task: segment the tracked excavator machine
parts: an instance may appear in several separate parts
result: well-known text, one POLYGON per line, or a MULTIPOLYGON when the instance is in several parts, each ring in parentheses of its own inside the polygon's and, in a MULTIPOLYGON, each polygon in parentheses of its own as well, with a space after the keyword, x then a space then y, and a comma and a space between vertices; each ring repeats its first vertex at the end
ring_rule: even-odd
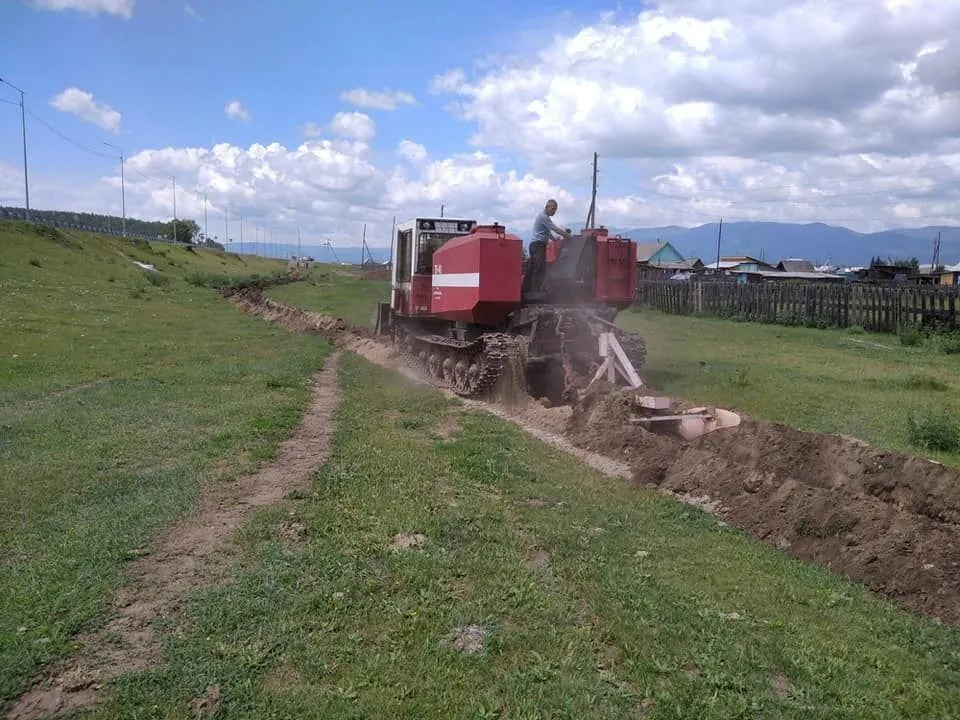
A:
POLYGON ((521 374, 529 395, 556 403, 572 402, 582 388, 605 372, 635 388, 640 382, 636 372, 646 360, 644 338, 616 327, 615 316, 634 301, 637 281, 636 242, 609 234, 605 228, 588 228, 564 241, 549 263, 545 243, 533 242, 525 259, 522 240, 499 224, 481 225, 471 218, 416 218, 398 225, 393 243, 390 299, 377 307, 377 334, 389 335, 399 351, 457 394, 468 397, 480 397, 494 387, 505 373, 521 374))

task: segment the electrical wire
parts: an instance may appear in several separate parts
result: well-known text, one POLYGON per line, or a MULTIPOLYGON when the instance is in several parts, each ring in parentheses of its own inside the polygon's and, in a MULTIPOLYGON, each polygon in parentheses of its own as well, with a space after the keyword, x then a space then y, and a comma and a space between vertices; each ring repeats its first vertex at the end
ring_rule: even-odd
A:
POLYGON ((26 113, 36 120, 52 132, 68 142, 85 151, 95 156, 112 159, 114 156, 94 150, 73 139, 61 132, 28 109, 26 113))

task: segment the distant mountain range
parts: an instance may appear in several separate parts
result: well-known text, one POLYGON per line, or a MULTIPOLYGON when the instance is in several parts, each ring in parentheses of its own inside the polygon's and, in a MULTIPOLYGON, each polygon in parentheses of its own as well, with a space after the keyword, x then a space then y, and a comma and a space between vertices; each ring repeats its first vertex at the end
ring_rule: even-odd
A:
MULTIPOLYGON (((874 256, 892 260, 916 258, 921 265, 932 262, 933 243, 939 231, 941 240, 940 262, 946 266, 960 262, 960 228, 947 226, 889 230, 873 233, 860 233, 847 228, 818 223, 802 224, 767 222, 732 222, 723 224, 720 250, 722 256, 747 255, 775 264, 784 258, 805 258, 817 265, 851 266, 868 265, 874 256)), ((644 228, 610 228, 611 232, 642 242, 659 240, 668 241, 685 257, 699 257, 705 264, 715 260, 717 248, 718 222, 691 228, 672 226, 644 228)), ((340 262, 360 263, 363 248, 336 246, 334 250, 340 262)), ((323 262, 327 262, 327 250, 324 246, 303 245, 303 253, 323 262)), ((377 262, 388 261, 390 248, 371 247, 370 251, 377 262)), ((525 244, 530 240, 524 234, 525 244)))
MULTIPOLYGON (((950 265, 960 262, 960 228, 944 226, 889 230, 872 233, 860 233, 847 228, 818 223, 802 224, 767 222, 723 222, 720 252, 723 256, 749 255, 773 264, 790 257, 807 259, 818 265, 868 265, 873 257, 878 256, 884 259, 915 258, 922 264, 932 262, 933 244, 939 231, 941 242, 940 263, 950 265)), ((668 241, 684 257, 699 257, 705 264, 716 260, 719 223, 712 223, 691 228, 672 226, 645 228, 618 228, 610 230, 640 242, 659 240, 668 241)))
MULTIPOLYGON (((939 232, 941 239, 940 262, 945 265, 960 263, 960 227, 942 226, 889 230, 872 233, 859 233, 848 228, 819 223, 731 222, 723 224, 720 252, 722 256, 745 255, 763 259, 773 264, 784 258, 797 257, 812 261, 816 265, 868 265, 873 257, 892 260, 916 258, 921 265, 932 262, 934 240, 939 232)), ((683 257, 698 257, 706 264, 716 259, 718 222, 689 228, 674 225, 659 227, 611 228, 611 232, 642 242, 659 240, 669 241, 683 257)), ((112 216, 58 211, 34 210, 33 214, 57 226, 119 234, 122 219, 112 216)), ((360 246, 336 246, 328 253, 326 246, 303 243, 301 254, 326 262, 360 263, 364 255, 360 246)), ((148 222, 127 218, 128 233, 145 237, 155 237, 169 228, 166 223, 148 222)), ((290 257, 297 252, 296 244, 260 244, 256 247, 259 254, 275 257, 290 257)), ((22 208, 0 206, 0 218, 22 219, 24 212, 22 208)), ((369 247, 375 262, 382 263, 390 258, 390 247, 369 247)), ((229 243, 228 250, 235 252, 240 249, 240 242, 229 243)), ((252 242, 245 242, 243 248, 249 254, 254 248, 252 242)), ((521 232, 526 245, 529 241, 529 232, 521 232)))

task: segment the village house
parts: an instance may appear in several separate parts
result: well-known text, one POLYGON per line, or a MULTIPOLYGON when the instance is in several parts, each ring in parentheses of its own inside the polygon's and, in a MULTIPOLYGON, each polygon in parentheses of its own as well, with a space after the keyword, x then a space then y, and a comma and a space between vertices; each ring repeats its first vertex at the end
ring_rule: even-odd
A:
POLYGON ((668 242, 658 241, 637 243, 638 280, 655 280, 668 279, 678 273, 689 273, 703 267, 699 259, 686 259, 668 242))
POLYGON ((775 271, 774 266, 750 256, 721 256, 719 264, 715 261, 705 264, 706 269, 717 270, 726 273, 769 271, 775 271))
POLYGON ((813 263, 805 259, 797 258, 789 258, 780 261, 776 266, 776 270, 782 272, 816 272, 816 268, 814 267, 813 263))

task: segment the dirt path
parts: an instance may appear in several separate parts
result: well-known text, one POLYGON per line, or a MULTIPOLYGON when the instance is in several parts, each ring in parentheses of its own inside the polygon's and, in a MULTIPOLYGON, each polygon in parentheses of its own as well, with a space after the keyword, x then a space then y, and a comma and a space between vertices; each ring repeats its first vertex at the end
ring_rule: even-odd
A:
MULTIPOLYGON (((525 396, 509 406, 495 401, 464 400, 465 404, 512 421, 532 435, 611 476, 623 477, 703 508, 781 550, 856 580, 908 609, 949 624, 960 626, 960 471, 921 458, 878 450, 851 438, 804 431, 745 417, 739 427, 714 433, 689 443, 650 433, 628 422, 630 394, 600 389, 576 408, 545 408, 525 396)), ((341 320, 291 307, 254 292, 230 297, 239 308, 296 331, 320 334, 374 362, 428 385, 436 385, 404 364, 389 347, 365 329, 349 327, 341 320)))
POLYGON ((337 379, 339 352, 331 354, 313 382, 311 403, 295 436, 279 445, 276 459, 253 475, 203 491, 195 514, 167 531, 132 568, 130 582, 113 599, 114 619, 93 633, 75 638, 82 646, 78 654, 53 666, 19 699, 7 716, 8 720, 33 720, 90 707, 97 702, 103 684, 123 672, 142 670, 156 664, 161 660, 163 636, 154 625, 170 619, 192 592, 222 580, 234 555, 232 543, 234 533, 254 510, 282 501, 290 491, 307 486, 326 457, 332 430, 332 416, 340 397, 337 379))

